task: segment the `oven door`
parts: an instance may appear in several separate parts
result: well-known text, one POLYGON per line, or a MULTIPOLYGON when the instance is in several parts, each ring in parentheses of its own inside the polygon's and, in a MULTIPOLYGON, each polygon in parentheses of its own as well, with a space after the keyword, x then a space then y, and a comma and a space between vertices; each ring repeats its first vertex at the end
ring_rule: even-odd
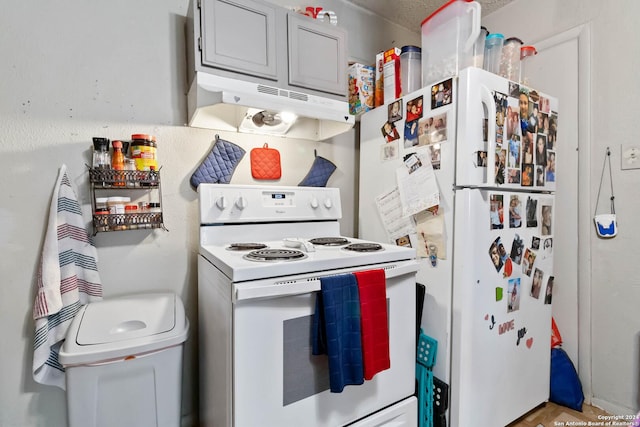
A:
MULTIPOLYGON (((369 266, 365 269, 385 268, 386 277, 391 368, 376 375, 364 384, 346 386, 342 393, 330 393, 329 387, 328 357, 311 355, 311 325, 314 312, 316 293, 320 288, 318 277, 299 276, 234 284, 233 333, 233 427, 275 426, 340 426, 357 421, 413 395, 415 384, 415 275, 417 266, 414 260, 369 266)), ((417 413, 394 418, 397 426, 416 426, 417 413), (408 422, 397 423, 401 418, 408 422)), ((334 274, 353 272, 364 268, 330 271, 334 274)), ((415 405, 400 405, 411 412, 415 412, 415 405)))

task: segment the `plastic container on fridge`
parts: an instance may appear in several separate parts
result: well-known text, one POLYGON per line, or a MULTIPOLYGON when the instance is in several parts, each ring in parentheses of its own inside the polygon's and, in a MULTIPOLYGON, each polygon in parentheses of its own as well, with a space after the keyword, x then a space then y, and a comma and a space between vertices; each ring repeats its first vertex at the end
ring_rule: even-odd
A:
POLYGON ((503 77, 515 82, 520 82, 520 72, 521 48, 523 44, 522 40, 516 37, 510 37, 504 41, 501 56, 499 74, 503 77))
POLYGON ((537 54, 537 51, 534 46, 529 45, 525 46, 522 46, 520 50, 520 59, 521 63, 520 78, 520 83, 525 85, 529 85, 529 82, 527 74, 527 69, 526 69, 528 62, 528 58, 537 54))
POLYGON ((401 79, 401 86, 403 95, 416 91, 422 87, 421 60, 421 48, 414 46, 403 46, 401 49, 400 59, 401 79))
POLYGON ((455 75, 462 69, 473 65, 474 46, 481 31, 481 7, 478 2, 469 0, 450 0, 426 18, 421 24, 422 40, 422 67, 423 85, 440 80, 447 77, 455 75))
POLYGON ((471 65, 478 68, 483 68, 484 55, 485 43, 486 37, 490 34, 486 27, 482 26, 480 33, 474 44, 473 51, 473 57, 471 65))
POLYGON ((502 57, 502 50, 504 42, 504 35, 499 33, 495 33, 487 36, 485 43, 484 64, 484 69, 489 72, 496 74, 499 73, 501 57, 502 57))

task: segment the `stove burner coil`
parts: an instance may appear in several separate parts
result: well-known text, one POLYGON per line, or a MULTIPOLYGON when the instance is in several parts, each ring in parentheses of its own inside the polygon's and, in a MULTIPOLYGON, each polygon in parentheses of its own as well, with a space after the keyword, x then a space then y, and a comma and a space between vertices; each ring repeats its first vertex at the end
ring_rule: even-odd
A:
POLYGON ((346 245, 351 242, 345 238, 339 237, 323 237, 319 238, 315 238, 308 241, 314 245, 329 246, 341 246, 346 245))
POLYGON ((303 252, 297 250, 281 249, 262 249, 260 250, 254 250, 243 256, 243 258, 252 261, 270 262, 279 261, 294 261, 303 259, 307 257, 303 252))
POLYGON ((227 250, 234 251, 239 251, 254 250, 263 249, 267 247, 267 245, 266 244, 258 243, 231 243, 227 248, 227 250))
POLYGON ((346 250, 358 252, 373 252, 383 250, 383 248, 380 244, 374 243, 355 243, 349 245, 343 248, 346 250))

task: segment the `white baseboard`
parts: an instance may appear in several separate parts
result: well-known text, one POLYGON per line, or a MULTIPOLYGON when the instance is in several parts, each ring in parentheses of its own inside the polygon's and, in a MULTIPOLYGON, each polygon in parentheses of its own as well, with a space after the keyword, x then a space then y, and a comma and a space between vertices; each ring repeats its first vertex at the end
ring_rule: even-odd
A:
POLYGON ((593 397, 591 399, 591 405, 601 409, 607 412, 612 415, 619 415, 623 416, 632 415, 636 415, 636 411, 630 408, 628 408, 608 402, 604 400, 593 397))

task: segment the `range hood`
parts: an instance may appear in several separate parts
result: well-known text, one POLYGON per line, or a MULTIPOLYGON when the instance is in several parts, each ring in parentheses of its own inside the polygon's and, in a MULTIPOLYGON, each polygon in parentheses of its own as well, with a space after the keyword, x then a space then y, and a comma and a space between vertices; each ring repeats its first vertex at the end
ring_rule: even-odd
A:
POLYGON ((245 132, 319 141, 334 137, 351 129, 355 122, 354 116, 349 114, 347 102, 278 88, 274 86, 234 79, 197 71, 188 94, 189 126, 227 131, 245 132), (280 117, 284 113, 291 113, 297 117, 294 123, 284 122, 280 117))

